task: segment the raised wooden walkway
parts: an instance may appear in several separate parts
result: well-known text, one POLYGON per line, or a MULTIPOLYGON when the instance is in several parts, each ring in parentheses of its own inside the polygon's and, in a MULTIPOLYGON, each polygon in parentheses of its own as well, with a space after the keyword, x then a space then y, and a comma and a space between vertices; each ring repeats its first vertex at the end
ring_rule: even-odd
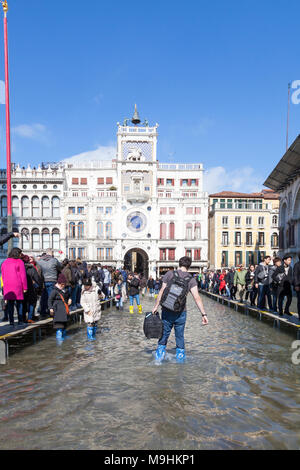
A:
POLYGON ((231 300, 226 297, 211 293, 204 290, 200 290, 200 293, 205 295, 214 300, 246 315, 249 315, 258 319, 258 320, 267 322, 274 327, 281 329, 295 335, 297 339, 300 339, 300 322, 298 318, 298 315, 294 314, 291 316, 284 315, 283 317, 273 313, 265 310, 261 310, 256 307, 252 307, 246 303, 240 303, 239 301, 231 300))
MULTIPOLYGON (((54 331, 52 326, 53 322, 53 318, 47 318, 47 319, 35 322, 34 324, 25 324, 26 326, 16 326, 13 328, 9 325, 0 326, 0 365, 5 365, 13 349, 18 351, 31 344, 35 344, 48 336, 53 335, 54 331)), ((83 309, 79 309, 70 312, 68 324, 81 323, 83 316, 83 309)), ((112 298, 101 302, 102 307, 102 311, 112 307, 114 298, 112 298)))

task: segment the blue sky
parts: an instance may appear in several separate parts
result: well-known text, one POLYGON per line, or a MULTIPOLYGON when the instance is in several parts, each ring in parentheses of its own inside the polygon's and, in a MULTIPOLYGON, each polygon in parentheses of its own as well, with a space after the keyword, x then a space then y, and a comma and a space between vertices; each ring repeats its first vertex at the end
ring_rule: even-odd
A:
MULTIPOLYGON (((240 1, 165 0, 146 2, 64 0, 60 3, 41 0, 9 0, 8 26, 9 38, 12 145, 12 161, 24 164, 45 161, 57 161, 102 147, 114 147, 116 140, 116 122, 132 116, 135 102, 142 119, 147 118, 151 124, 159 123, 158 159, 163 162, 202 162, 206 170, 206 185, 209 192, 225 189, 249 191, 259 189, 285 150, 287 102, 287 83, 300 79, 299 50, 299 26, 300 4, 295 1, 240 1)), ((291 104, 290 129, 290 144, 300 132, 300 105, 291 104)), ((0 110, 0 147, 1 167, 5 166, 5 112, 2 104, 0 110)), ((3 52, 0 58, 0 80, 4 77, 3 52)), ((0 53, 3 48, 3 34, 0 32, 0 53)))

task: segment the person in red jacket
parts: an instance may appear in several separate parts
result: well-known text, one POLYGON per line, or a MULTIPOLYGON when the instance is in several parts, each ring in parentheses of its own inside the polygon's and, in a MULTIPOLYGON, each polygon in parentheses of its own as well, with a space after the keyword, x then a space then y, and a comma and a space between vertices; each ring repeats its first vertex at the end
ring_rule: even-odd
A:
POLYGON ((14 326, 14 305, 16 305, 18 316, 18 324, 23 326, 23 305, 24 295, 27 291, 27 277, 24 263, 21 258, 22 251, 18 248, 13 248, 8 255, 8 258, 1 264, 1 270, 3 285, 3 290, 4 298, 7 302, 7 312, 9 317, 10 325, 14 326))
POLYGON ((223 270, 219 278, 220 283, 219 288, 219 295, 223 295, 224 292, 225 294, 226 287, 226 283, 225 278, 226 274, 226 270, 223 270))

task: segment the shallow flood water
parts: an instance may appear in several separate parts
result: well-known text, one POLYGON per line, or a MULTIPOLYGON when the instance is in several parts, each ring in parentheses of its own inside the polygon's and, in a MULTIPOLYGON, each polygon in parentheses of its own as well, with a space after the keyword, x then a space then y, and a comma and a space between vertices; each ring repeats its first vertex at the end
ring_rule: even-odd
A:
MULTIPOLYGON (((155 365, 153 358, 156 340, 146 340, 142 330, 144 315, 129 315, 126 305, 123 313, 113 309, 102 313, 101 328, 94 343, 87 341, 85 324, 73 326, 68 330, 68 336, 62 345, 57 345, 54 335, 11 356, 8 364, 0 367, 0 449, 146 449, 298 449, 300 445, 300 365, 293 365, 291 358, 293 337, 204 297, 210 324, 205 327, 201 325, 201 317, 193 301, 189 299, 186 332, 186 346, 187 360, 185 364, 176 364, 174 333, 172 332, 168 347, 168 358, 162 365, 155 365)), ((152 299, 144 301, 144 311, 151 309, 152 299)))

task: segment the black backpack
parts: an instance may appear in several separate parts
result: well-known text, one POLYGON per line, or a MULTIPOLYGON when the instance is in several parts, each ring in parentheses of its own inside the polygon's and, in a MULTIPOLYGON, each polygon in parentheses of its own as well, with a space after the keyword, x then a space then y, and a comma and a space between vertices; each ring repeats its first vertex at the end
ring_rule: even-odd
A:
POLYGON ((189 283, 192 278, 192 274, 189 274, 185 277, 180 277, 177 271, 174 271, 173 278, 169 282, 163 293, 161 301, 161 306, 167 309, 177 313, 181 313, 185 308, 186 302, 186 298, 189 291, 189 283))
POLYGON ((163 324, 158 312, 157 312, 153 315, 152 312, 146 312, 144 322, 143 328, 145 336, 149 339, 153 338, 157 339, 161 339, 163 332, 163 324))

